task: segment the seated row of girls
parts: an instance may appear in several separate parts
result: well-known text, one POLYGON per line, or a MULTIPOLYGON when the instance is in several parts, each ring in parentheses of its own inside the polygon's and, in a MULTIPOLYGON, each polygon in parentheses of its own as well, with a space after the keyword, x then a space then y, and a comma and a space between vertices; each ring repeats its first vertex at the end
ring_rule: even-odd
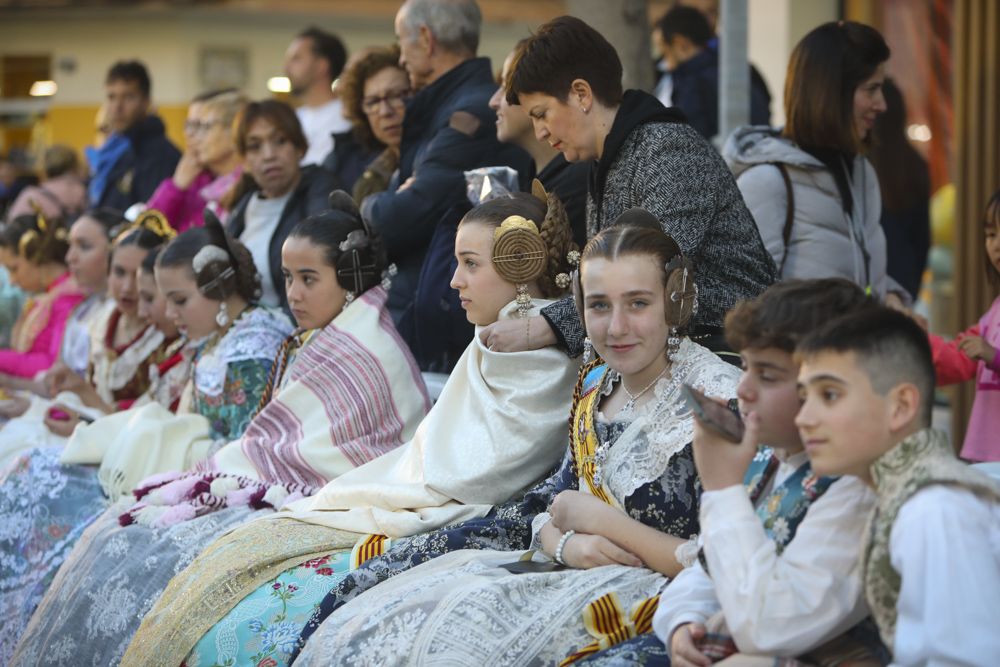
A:
POLYGON ((18 451, 0 477, 0 515, 9 528, 0 539, 4 559, 0 571, 0 614, 6 630, 0 646, 8 657, 18 633, 82 528, 105 508, 95 468, 62 465, 64 437, 58 434, 85 415, 100 415, 136 402, 155 400, 175 406, 187 375, 182 339, 163 311, 163 299, 158 299, 150 275, 136 277, 140 264, 151 270, 151 260, 170 232, 159 216, 147 212, 132 226, 118 234, 110 249, 107 233, 89 217, 80 217, 71 230, 70 263, 86 284, 94 284, 99 269, 108 270, 107 285, 112 296, 94 327, 87 378, 78 376, 67 366, 51 370, 64 390, 54 401, 34 396, 29 412, 9 422, 0 434, 6 452, 18 451), (103 246, 93 241, 104 240, 103 246))
POLYGON ((52 645, 75 647, 72 656, 89 655, 97 662, 113 662, 123 651, 144 610, 152 604, 168 580, 214 538, 289 495, 311 493, 333 478, 396 447, 411 435, 430 405, 419 372, 385 311, 384 264, 378 238, 367 231, 347 194, 334 193, 331 210, 301 222, 283 245, 283 266, 287 294, 300 328, 286 338, 281 315, 252 305, 257 276, 248 252, 213 220, 185 232, 165 249, 156 264, 156 279, 171 314, 190 337, 206 340, 196 353, 192 380, 197 414, 168 418, 155 405, 77 428, 70 446, 95 449, 113 433, 121 433, 101 454, 100 480, 112 501, 137 486, 143 503, 119 518, 136 500, 125 498, 98 518, 74 547, 27 630, 14 663, 58 661, 52 645), (143 481, 144 473, 189 470, 189 474, 175 472, 143 481), (94 620, 84 626, 77 622, 81 613, 94 620))
POLYGON ((71 315, 63 335, 63 349, 59 360, 30 388, 36 395, 26 392, 15 400, 15 410, 21 414, 6 425, 0 435, 0 451, 6 461, 29 448, 61 446, 81 418, 89 420, 128 407, 147 390, 150 384, 150 369, 175 353, 183 344, 175 327, 159 328, 139 313, 138 270, 144 258, 174 235, 166 221, 156 211, 147 211, 131 225, 112 214, 85 215, 77 220, 70 229, 67 262, 75 280, 92 294, 71 315))
MULTIPOLYGON (((454 374, 425 423, 428 435, 443 431, 436 413, 448 406, 448 431, 460 430, 458 443, 421 437, 423 427, 408 447, 334 481, 318 494, 265 521, 251 523, 216 542, 174 580, 144 620, 123 664, 245 662, 253 656, 286 665, 295 649, 297 630, 305 624, 320 597, 312 591, 327 578, 334 586, 352 566, 380 551, 445 549, 427 531, 468 518, 493 526, 479 545, 515 549, 529 545, 531 521, 548 503, 535 503, 531 512, 519 512, 519 502, 493 509, 516 495, 515 476, 522 490, 563 458, 563 465, 533 495, 551 498, 557 491, 577 486, 577 475, 565 448, 565 414, 571 403, 545 386, 571 388, 569 377, 553 384, 552 369, 567 363, 557 350, 502 354, 503 373, 517 372, 510 382, 519 400, 501 403, 503 421, 452 391, 465 389, 464 372, 454 374), (461 486, 444 486, 456 475, 465 476, 461 486), (468 415, 456 425, 454 414, 468 415)), ((566 558, 638 564, 636 557, 617 549, 604 531, 618 525, 637 550, 671 575, 680 569, 673 551, 697 532, 697 487, 690 451, 691 414, 679 404, 679 385, 686 380, 721 398, 734 394, 736 369, 679 335, 668 335, 672 323, 684 325, 694 306, 693 269, 683 265, 676 246, 645 213, 642 223, 621 225, 590 243, 608 256, 600 276, 610 284, 591 288, 596 302, 587 308, 603 320, 595 346, 622 366, 625 379, 602 364, 591 377, 586 408, 576 413, 585 424, 596 417, 600 384, 617 404, 601 408, 629 413, 616 423, 605 423, 600 454, 593 426, 582 446, 590 446, 601 460, 598 484, 565 503, 596 515, 599 525, 566 558), (593 491, 631 512, 634 519, 592 496, 593 491), (619 253, 618 233, 629 237, 628 251, 619 253), (593 503, 615 512, 611 525, 593 503), (666 536, 642 521, 680 536, 666 536), (611 285, 615 276, 625 276, 625 284, 611 285)), ((455 246, 460 265, 453 280, 473 321, 488 325, 525 275, 509 275, 507 263, 518 226, 525 232, 521 255, 531 257, 537 233, 499 207, 506 200, 494 200, 474 209, 460 225, 455 246), (493 317, 481 318, 491 280, 506 299, 493 301, 493 317)), ((559 608, 568 615, 570 600, 539 590, 547 609, 559 608)), ((495 356, 477 336, 467 354, 495 362, 495 356)), ((637 576, 648 584, 663 576, 644 570, 637 576)), ((501 318, 527 325, 530 309, 524 318, 501 318)), ((505 550, 500 557, 515 561, 517 556, 505 550)), ((563 634, 556 623, 550 631, 563 634)))
MULTIPOLYGON (((511 356, 494 354, 476 342, 436 410, 422 424, 403 457, 366 467, 367 473, 355 479, 355 489, 364 485, 373 493, 379 493, 388 467, 401 482, 396 488, 397 498, 385 498, 403 508, 428 507, 435 517, 401 512, 397 521, 419 525, 425 520, 434 526, 490 509, 488 504, 504 500, 534 482, 554 464, 562 448, 565 413, 576 368, 565 356, 553 350, 511 356), (454 414, 469 414, 470 424, 460 427, 453 422, 454 414), (422 458, 434 463, 421 472, 422 458), (506 418, 495 419, 497 410, 506 418)), ((112 531, 94 525, 93 548, 81 546, 70 559, 42 605, 15 661, 28 659, 23 655, 53 657, 47 645, 58 638, 62 644, 75 646, 73 656, 85 652, 99 662, 113 661, 132 632, 114 624, 94 623, 85 628, 72 621, 82 612, 90 618, 139 619, 174 570, 167 564, 160 580, 146 584, 148 556, 155 556, 159 564, 168 563, 177 550, 160 538, 145 556, 132 547, 132 537, 149 540, 151 532, 146 526, 132 525, 112 531), (95 582, 114 582, 115 590, 131 590, 129 597, 88 598, 95 582), (101 576, 83 576, 90 568, 105 568, 101 576), (53 614, 56 608, 66 609, 65 613, 53 614), (76 586, 82 576, 86 586, 76 586)), ((554 293, 555 275, 568 269, 565 257, 572 247, 570 231, 558 200, 549 196, 547 205, 524 194, 512 200, 498 200, 481 212, 488 224, 469 224, 469 246, 463 253, 464 270, 455 281, 463 286, 471 319, 487 324, 495 320, 503 307, 505 318, 516 312, 515 285, 497 277, 489 261, 495 227, 510 214, 525 214, 543 221, 543 236, 552 239, 553 253, 545 252, 543 287, 525 284, 529 294, 554 293)), ((321 256, 329 267, 352 231, 354 242, 364 229, 355 211, 353 225, 339 231, 343 235, 329 240, 317 235, 329 220, 313 221, 312 244, 323 246, 321 256)), ((204 513, 199 519, 178 524, 162 533, 183 544, 216 536, 207 528, 220 519, 204 513)), ((305 284, 325 279, 328 289, 334 271, 301 269, 303 285, 289 284, 294 309, 306 315, 309 310, 296 295, 305 284)), ((266 445, 276 453, 265 465, 279 468, 287 460, 290 447, 273 447, 262 438, 276 431, 272 428, 256 441, 244 440, 252 462, 264 457, 253 449, 266 445)), ((365 302, 371 294, 382 304, 384 289, 376 286, 343 311, 346 319, 365 312, 365 302)), ((377 405, 357 417, 352 429, 362 434, 380 419, 377 405)), ((396 387, 410 383, 409 393, 421 398, 424 394, 413 387, 413 370, 406 371, 404 379, 393 378, 396 387)), ((275 547, 297 548, 292 540, 275 541, 270 528, 263 540, 275 547)), ((215 489, 226 498, 215 498, 212 504, 234 500, 224 486, 215 489)), ((312 527, 319 541, 333 532, 323 527, 312 527)), ((371 333, 357 332, 351 345, 373 338, 371 333)), ((325 347, 316 351, 334 364, 338 358, 325 347)), ((261 467, 260 479, 275 479, 274 471, 261 467)), ((161 503, 172 490, 164 487, 146 495, 160 494, 161 503)), ((290 474, 276 480, 289 487, 297 480, 290 474)), ((362 248, 359 269, 372 261, 362 248)), ((322 391, 323 399, 330 402, 337 391, 322 391)), ((369 367, 362 376, 364 383, 374 375, 369 367)), ((289 266, 289 280, 294 283, 297 270, 289 266)), ((343 278, 354 280, 350 263, 343 278)), ((324 433, 329 450, 331 435, 327 426, 324 433)), ((199 506, 194 513, 210 510, 208 504, 199 506)), ((349 546, 359 538, 355 533, 345 544, 349 546)), ((237 456, 227 456, 224 463, 229 466, 237 456)), ((532 309, 547 303, 536 298, 532 309)), ((142 509, 132 514, 144 522, 142 509)), ((262 491, 257 501, 266 499, 267 491, 262 491)), ((238 448, 230 447, 229 454, 238 454, 238 448)), ((212 461, 217 472, 222 462, 212 461)), ((379 321, 388 324, 383 311, 379 321)), ((330 407, 351 406, 341 402, 330 407)), ((342 212, 332 218, 348 217, 342 212)), ((358 400, 359 411, 366 403, 358 400)), ((271 415, 272 426, 279 418, 271 415)), ((174 514, 165 521, 181 518, 174 514)))
MULTIPOLYGON (((220 316, 219 302, 206 309, 193 331, 174 313, 168 313, 169 301, 160 297, 147 272, 153 267, 146 261, 147 275, 138 279, 146 296, 137 299, 136 270, 173 234, 158 215, 147 211, 112 244, 109 290, 115 297, 116 309, 110 312, 109 325, 91 348, 99 369, 102 357, 118 363, 105 374, 109 377, 121 377, 148 390, 135 408, 96 419, 91 427, 76 423, 75 436, 89 429, 99 434, 92 443, 79 443, 75 437, 65 447, 50 447, 29 451, 11 466, 1 486, 1 515, 19 520, 23 529, 11 533, 1 546, 7 558, 3 579, 3 615, 10 618, 2 645, 4 661, 10 656, 18 637, 53 576, 85 528, 106 509, 106 489, 113 487, 114 475, 101 475, 95 464, 100 464, 107 444, 129 433, 127 415, 137 413, 173 414, 170 410, 199 413, 208 433, 241 432, 247 424, 256 399, 264 385, 272 356, 289 328, 281 315, 248 313, 231 327, 222 327, 215 319, 220 316), (164 328, 159 338, 170 337, 164 354, 149 355, 130 375, 122 371, 125 363, 136 364, 132 352, 138 345, 115 346, 112 332, 127 318, 141 322, 144 328, 164 328), (192 350, 177 349, 184 343, 178 332, 190 339, 211 338, 226 328, 240 339, 254 332, 257 338, 239 345, 213 339, 192 350), (197 386, 182 408, 179 404, 192 377, 210 377, 203 392, 197 386), (243 356, 229 367, 227 352, 240 349, 243 356), (235 402, 230 397, 241 391, 247 401, 235 402), (190 369, 191 353, 202 374, 190 369), (139 303, 148 311, 145 319, 138 316, 139 303), (265 358, 259 358, 254 345, 264 350, 265 358), (23 503, 25 498, 31 499, 29 512, 23 503)), ((58 426, 52 416, 46 422, 58 426)), ((73 412, 58 404, 57 409, 73 412)))
MULTIPOLYGON (((493 353, 477 341, 471 347, 434 408, 415 431, 408 427, 409 444, 342 476, 328 486, 358 492, 358 502, 378 505, 403 531, 418 532, 468 516, 486 513, 492 503, 503 501, 532 484, 554 465, 562 449, 566 412, 576 365, 555 350, 509 356, 493 353), (457 414, 466 415, 467 422, 455 423, 457 414)), ((494 232, 505 218, 523 214, 542 221, 542 232, 525 220, 509 229, 506 244, 516 243, 506 260, 514 261, 517 240, 527 234, 536 249, 541 242, 542 260, 535 270, 545 275, 539 282, 534 275, 523 286, 529 312, 548 302, 535 297, 560 291, 554 284, 556 275, 569 269, 566 256, 573 247, 568 223, 557 199, 549 196, 546 203, 527 194, 488 203, 478 211, 485 224, 468 224, 467 249, 463 245, 462 266, 455 285, 462 284, 470 319, 487 324, 517 314, 516 285, 497 276, 490 261, 494 232), (542 237, 552 239, 553 252, 549 253, 542 237)), ((136 593, 133 631, 144 609, 150 607, 174 571, 168 568, 159 580, 147 583, 140 553, 110 574, 108 560, 126 537, 103 542, 105 553, 66 562, 67 583, 63 587, 61 574, 34 619, 47 625, 43 634, 28 630, 15 663, 24 655, 45 654, 44 646, 55 638, 69 636, 76 646, 99 662, 116 660, 125 648, 120 644, 131 632, 83 629, 67 620, 82 613, 99 617, 110 611, 80 591, 69 588, 83 566, 105 568, 98 581, 116 581, 136 593), (52 609, 70 607, 76 611, 58 621, 43 611, 51 599, 52 609), (124 573, 127 565, 136 576, 124 573)), ((265 529, 249 535, 260 539, 254 546, 247 537, 232 556, 241 559, 253 558, 266 567, 261 557, 269 549, 286 564, 271 575, 306 560, 319 547, 327 555, 338 542, 348 549, 324 572, 345 571, 352 545, 366 533, 378 530, 377 524, 361 515, 367 526, 337 539, 338 532, 324 526, 254 522, 265 529)), ((215 511, 167 529, 169 534, 193 536, 198 526, 221 520, 215 511)), ((361 413, 353 429, 365 435, 380 416, 361 413)), ((321 575, 313 584, 312 599, 320 599, 335 579, 321 575)), ((148 537, 149 528, 132 524, 118 531, 148 537)), ((365 231, 355 208, 353 241, 365 231)), ((344 238, 334 238, 323 256, 335 255, 344 238)), ((415 371, 409 371, 410 395, 424 397, 413 385, 415 371)), ((341 317, 347 317, 364 302, 356 298, 341 317)), ((376 286, 372 291, 383 309, 384 289, 376 286)), ((152 507, 132 512, 141 523, 152 507)), ((195 511, 206 511, 223 499, 217 498, 195 511)), ((303 576, 315 574, 315 567, 301 568, 303 576)), ((396 386, 406 390, 402 378, 392 379, 396 386)), ((295 479, 286 477, 277 481, 289 486, 295 479)), ((337 447, 327 434, 327 449, 337 447)), ((240 582, 251 591, 259 584, 240 582)), ((257 573, 245 570, 245 577, 251 580, 257 573)))

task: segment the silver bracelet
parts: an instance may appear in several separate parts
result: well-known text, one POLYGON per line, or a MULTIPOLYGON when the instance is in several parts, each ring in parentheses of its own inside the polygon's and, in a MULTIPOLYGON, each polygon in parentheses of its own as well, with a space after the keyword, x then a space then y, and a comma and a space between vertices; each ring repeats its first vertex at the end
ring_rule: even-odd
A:
POLYGON ((558 564, 566 566, 567 564, 563 559, 563 554, 564 548, 569 538, 577 533, 573 530, 569 530, 562 535, 555 550, 554 559, 558 564))

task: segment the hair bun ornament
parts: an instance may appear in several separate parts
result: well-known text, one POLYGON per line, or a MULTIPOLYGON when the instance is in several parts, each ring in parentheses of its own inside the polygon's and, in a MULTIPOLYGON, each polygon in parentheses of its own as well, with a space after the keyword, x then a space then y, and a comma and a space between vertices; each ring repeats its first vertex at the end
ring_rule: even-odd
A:
POLYGON ((216 262, 225 263, 230 266, 231 262, 228 253, 221 247, 213 245, 208 245, 201 248, 194 257, 192 261, 192 269, 197 276, 210 264, 216 262))
POLYGON ((344 212, 359 218, 361 217, 360 211, 357 204, 350 194, 343 190, 335 190, 330 193, 328 200, 330 209, 344 212))
POLYGON ((516 284, 526 284, 534 282, 545 272, 548 262, 547 247, 535 223, 521 216, 514 215, 506 218, 494 233, 494 243, 492 261, 497 272, 504 280, 516 284))

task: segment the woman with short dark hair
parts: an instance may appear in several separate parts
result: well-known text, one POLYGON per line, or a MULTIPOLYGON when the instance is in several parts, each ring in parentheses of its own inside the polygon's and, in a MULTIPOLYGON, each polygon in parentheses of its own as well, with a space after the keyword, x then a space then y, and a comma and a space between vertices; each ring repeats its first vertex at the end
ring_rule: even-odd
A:
POLYGON ((864 155, 875 120, 886 108, 882 90, 889 50, 881 35, 872 27, 849 21, 825 23, 807 34, 796 46, 789 61, 785 90, 786 127, 781 131, 762 126, 738 128, 728 141, 723 153, 736 174, 739 187, 782 278, 844 277, 882 297, 898 288, 886 272, 886 242, 879 223, 881 208, 878 177, 864 155))
MULTIPOLYGON (((587 229, 589 237, 608 227, 627 209, 640 206, 653 214, 699 268, 700 308, 690 327, 692 338, 716 350, 726 349, 721 335, 723 314, 738 301, 756 296, 774 280, 774 268, 729 171, 714 149, 673 110, 663 107, 656 98, 641 91, 622 91, 622 66, 614 47, 597 31, 579 19, 565 15, 551 21, 519 46, 506 88, 508 102, 521 105, 532 118, 537 136, 562 152, 569 162, 592 161, 591 178, 587 201, 587 229)), ((522 330, 500 324, 484 332, 487 342, 496 349, 510 351, 559 342, 571 354, 579 353, 584 343, 581 324, 570 301, 548 306, 533 325, 529 341, 522 330)))
POLYGON ((295 112, 289 105, 275 99, 249 103, 237 118, 235 132, 237 150, 243 159, 244 177, 237 186, 236 200, 226 224, 227 230, 247 247, 261 276, 262 294, 259 301, 264 305, 288 309, 281 267, 281 247, 293 227, 300 221, 327 208, 329 192, 336 189, 333 176, 323 168, 313 165, 300 167, 299 163, 307 151, 308 143, 295 112))

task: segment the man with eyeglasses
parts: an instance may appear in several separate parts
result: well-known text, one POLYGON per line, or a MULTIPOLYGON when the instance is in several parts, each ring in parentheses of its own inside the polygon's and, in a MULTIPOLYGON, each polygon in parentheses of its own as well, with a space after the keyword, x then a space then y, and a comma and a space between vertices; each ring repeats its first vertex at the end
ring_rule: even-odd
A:
POLYGON ((105 99, 106 121, 111 131, 106 141, 99 149, 89 148, 85 150, 92 174, 88 190, 88 197, 92 207, 109 207, 124 211, 133 204, 147 201, 164 178, 171 178, 180 157, 180 151, 167 139, 163 120, 150 112, 151 81, 146 67, 140 61, 119 61, 109 69, 105 82, 105 99))
MULTIPOLYGON (((387 304, 402 335, 411 346, 422 369, 447 371, 437 351, 422 350, 417 340, 436 342, 452 337, 458 329, 465 340, 455 342, 464 348, 471 336, 458 303, 448 306, 454 292, 449 287, 453 239, 442 226, 455 224, 468 207, 464 172, 479 167, 505 165, 524 172, 530 168, 530 158, 521 148, 496 141, 495 115, 487 104, 496 88, 489 59, 476 57, 482 20, 476 0, 407 0, 396 14, 395 29, 401 52, 399 64, 407 70, 414 95, 406 104, 398 171, 385 192, 368 196, 362 204, 362 214, 382 235, 390 260, 398 266, 387 304), (433 266, 423 267, 429 251, 435 258, 433 266), (415 313, 424 303, 429 309, 415 313)), ((399 99, 368 100, 378 104, 399 104, 399 99)))

